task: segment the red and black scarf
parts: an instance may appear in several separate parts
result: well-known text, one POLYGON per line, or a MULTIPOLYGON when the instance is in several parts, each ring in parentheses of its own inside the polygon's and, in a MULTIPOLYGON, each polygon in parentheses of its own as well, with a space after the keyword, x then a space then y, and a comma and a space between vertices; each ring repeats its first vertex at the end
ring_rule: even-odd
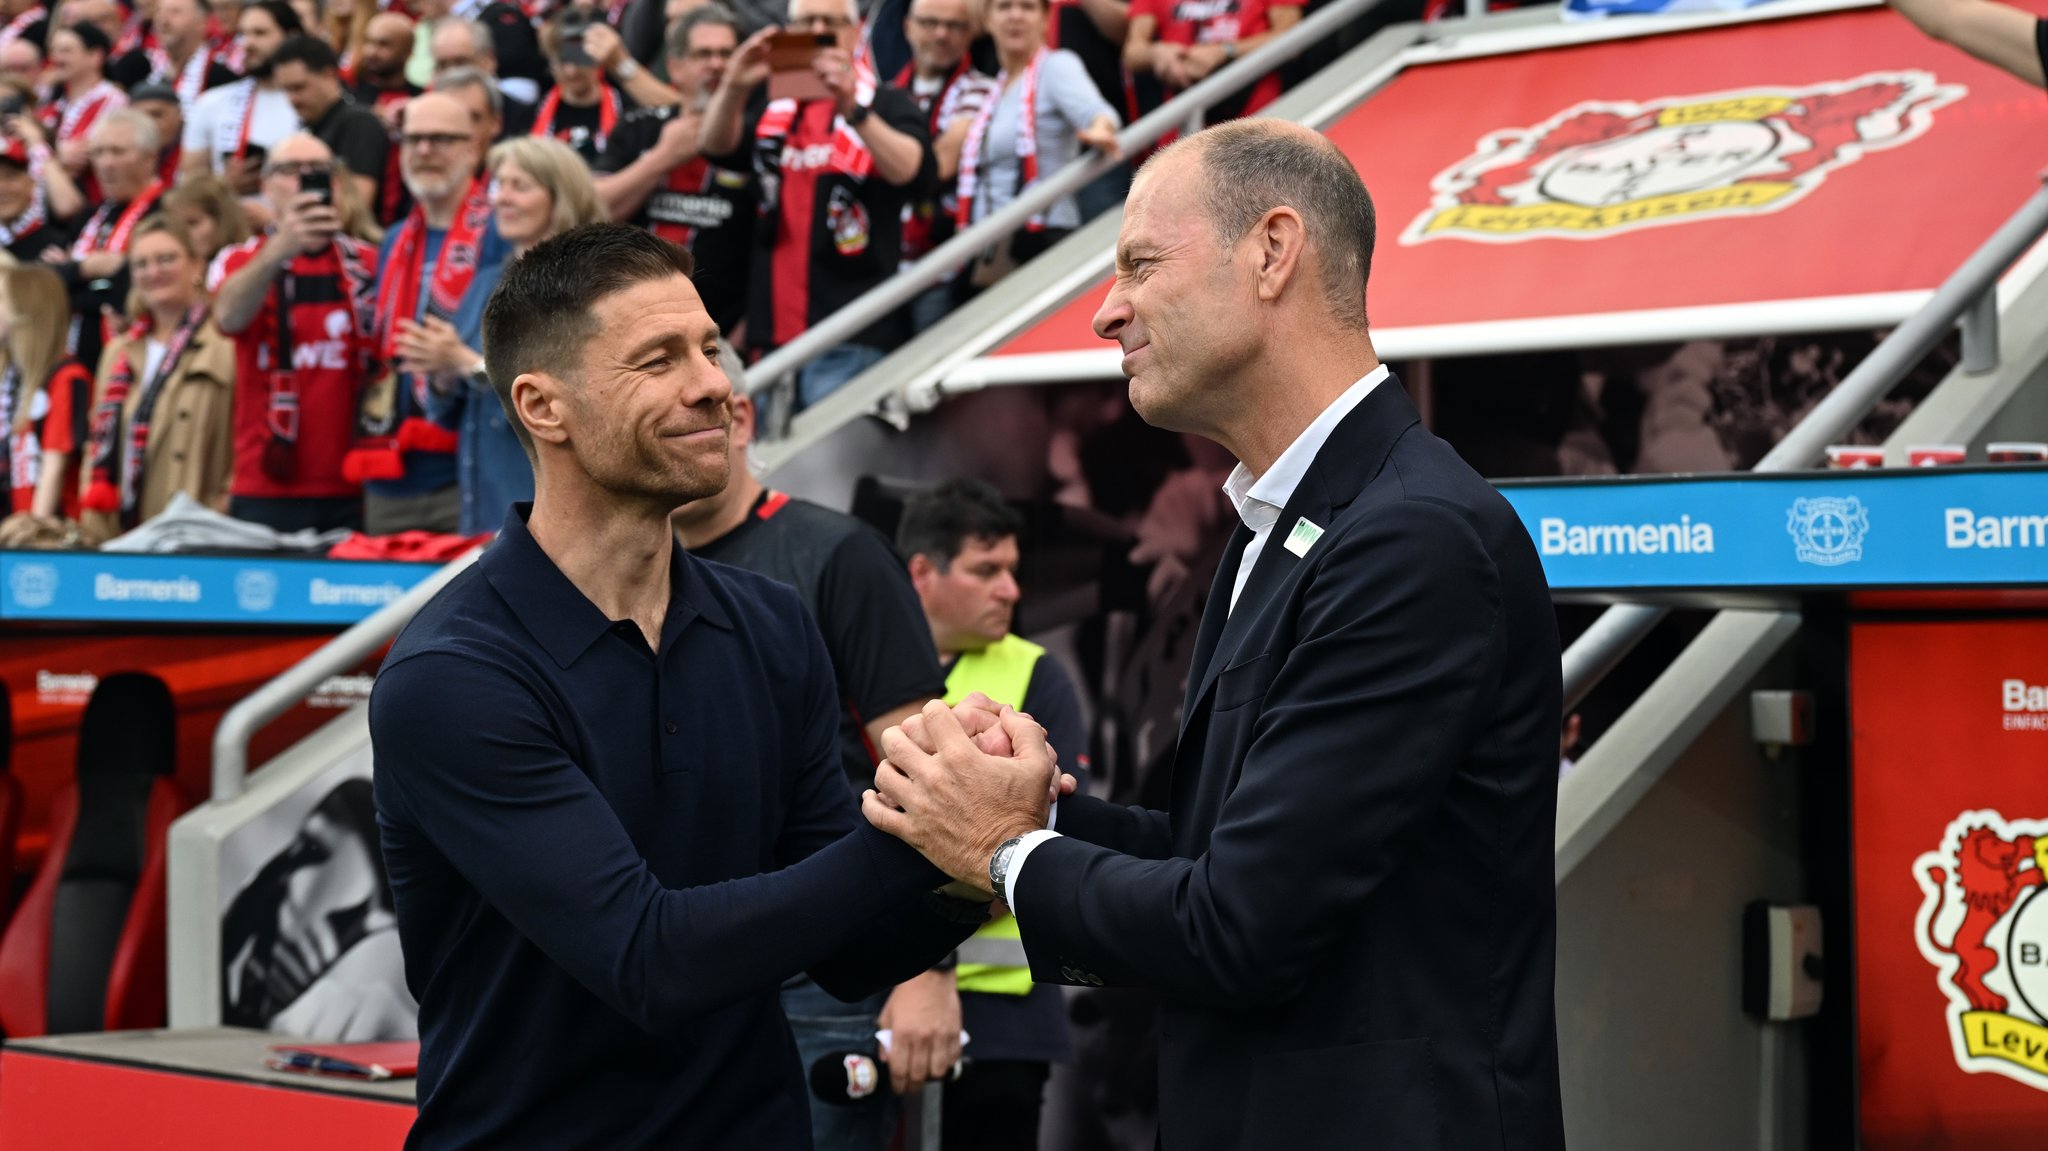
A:
MULTIPOLYGON (((608 84, 600 83, 599 124, 594 140, 595 149, 602 152, 621 115, 622 103, 617 90, 608 84)), ((561 93, 559 87, 550 91, 539 107, 531 135, 568 140, 554 132, 554 123, 561 105, 561 93)))
POLYGON ((123 207, 110 202, 103 204, 88 220, 70 251, 76 261, 101 251, 125 255, 134 229, 154 208, 166 189, 164 182, 159 178, 123 207))
POLYGON ((127 334, 128 345, 113 363, 101 402, 96 406, 91 424, 88 484, 82 500, 84 509, 100 512, 118 512, 124 527, 133 526, 136 519, 142 469, 156 405, 208 315, 208 305, 203 299, 191 306, 170 340, 156 371, 143 383, 125 437, 121 434, 124 410, 137 385, 137 359, 145 355, 150 323, 146 318, 137 322, 127 334))

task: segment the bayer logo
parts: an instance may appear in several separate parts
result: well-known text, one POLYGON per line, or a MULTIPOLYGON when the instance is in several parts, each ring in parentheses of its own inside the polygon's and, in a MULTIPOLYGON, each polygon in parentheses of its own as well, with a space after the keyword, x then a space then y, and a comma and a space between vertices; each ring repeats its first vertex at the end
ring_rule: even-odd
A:
POLYGON ((58 573, 52 565, 41 563, 22 563, 15 566, 9 578, 9 588, 17 605, 23 608, 35 609, 48 608, 54 601, 59 582, 58 573))
POLYGON ((2048 899, 2042 898, 2042 890, 2038 888, 2028 894, 2010 919, 2006 953, 2009 974, 2015 988, 2028 1011, 2038 1020, 2048 1020, 2048 971, 2048 899))
POLYGON ((1787 529, 1794 541, 1798 562, 1824 566, 1834 566, 1861 560, 1863 541, 1870 527, 1867 510, 1856 497, 1799 498, 1788 512, 1787 529))
POLYGON ((234 583, 238 606, 243 610, 251 612, 268 612, 274 606, 278 589, 278 580, 273 572, 261 569, 243 569, 237 573, 234 583))

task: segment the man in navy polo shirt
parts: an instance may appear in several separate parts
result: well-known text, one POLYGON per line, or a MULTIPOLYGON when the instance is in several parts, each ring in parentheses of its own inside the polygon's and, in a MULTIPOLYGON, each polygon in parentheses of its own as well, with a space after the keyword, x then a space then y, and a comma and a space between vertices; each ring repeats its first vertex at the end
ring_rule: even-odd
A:
POLYGON ((535 503, 515 508, 488 554, 432 601, 393 645, 371 699, 376 801, 410 987, 421 1004, 420 1111, 408 1147, 810 1148, 805 1079, 776 997, 781 980, 803 970, 840 998, 862 997, 930 967, 987 915, 986 906, 931 893, 944 879, 911 850, 860 821, 840 764, 837 691, 824 646, 795 592, 766 578, 689 557, 670 535, 670 509, 721 490, 728 478, 729 385, 718 364, 717 331, 690 282, 685 251, 629 225, 577 228, 536 247, 508 269, 483 318, 490 376, 536 466, 535 503))

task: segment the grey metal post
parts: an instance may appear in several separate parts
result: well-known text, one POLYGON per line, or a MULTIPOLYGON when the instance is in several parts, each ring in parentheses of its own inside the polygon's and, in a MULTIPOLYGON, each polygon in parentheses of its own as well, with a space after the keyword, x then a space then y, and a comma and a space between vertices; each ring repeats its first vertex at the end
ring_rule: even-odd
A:
POLYGON ((1982 293, 1961 320, 1962 368, 1967 374, 1978 375, 1996 370, 2000 362, 2000 329, 1996 287, 1982 293))

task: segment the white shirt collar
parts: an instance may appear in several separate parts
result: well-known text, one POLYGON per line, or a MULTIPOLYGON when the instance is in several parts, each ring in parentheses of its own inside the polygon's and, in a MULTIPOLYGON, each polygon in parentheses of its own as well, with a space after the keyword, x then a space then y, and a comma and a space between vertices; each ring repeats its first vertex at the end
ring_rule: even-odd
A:
POLYGON ((1391 371, 1382 363, 1343 392, 1290 444, 1263 476, 1255 476, 1239 461, 1222 487, 1245 526, 1256 533, 1264 533, 1279 517, 1309 467, 1336 428, 1391 371))

